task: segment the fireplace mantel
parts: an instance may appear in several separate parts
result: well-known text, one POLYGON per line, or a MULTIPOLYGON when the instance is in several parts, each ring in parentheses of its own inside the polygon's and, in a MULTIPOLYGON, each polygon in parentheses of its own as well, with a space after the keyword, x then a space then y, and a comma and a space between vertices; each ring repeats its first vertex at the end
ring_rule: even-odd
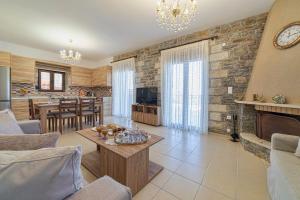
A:
POLYGON ((235 103, 247 105, 252 105, 254 106, 256 110, 269 112, 282 113, 294 115, 300 115, 300 105, 292 104, 280 104, 270 103, 266 103, 251 101, 243 101, 235 100, 235 103))

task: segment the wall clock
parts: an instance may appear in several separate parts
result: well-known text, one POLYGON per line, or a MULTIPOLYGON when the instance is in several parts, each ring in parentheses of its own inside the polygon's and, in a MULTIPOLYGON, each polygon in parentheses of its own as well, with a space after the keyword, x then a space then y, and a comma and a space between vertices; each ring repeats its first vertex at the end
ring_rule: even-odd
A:
POLYGON ((300 21, 292 23, 291 23, 281 29, 276 35, 273 40, 273 43, 276 48, 281 49, 286 49, 294 46, 300 42, 300 21))

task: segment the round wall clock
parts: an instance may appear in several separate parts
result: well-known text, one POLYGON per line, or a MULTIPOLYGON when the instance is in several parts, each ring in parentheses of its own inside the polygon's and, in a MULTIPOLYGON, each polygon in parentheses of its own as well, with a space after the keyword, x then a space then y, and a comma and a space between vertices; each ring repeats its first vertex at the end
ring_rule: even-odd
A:
POLYGON ((273 43, 276 48, 281 49, 286 49, 292 47, 300 42, 300 21, 298 22, 296 22, 289 24, 281 29, 276 35, 274 38, 273 43))

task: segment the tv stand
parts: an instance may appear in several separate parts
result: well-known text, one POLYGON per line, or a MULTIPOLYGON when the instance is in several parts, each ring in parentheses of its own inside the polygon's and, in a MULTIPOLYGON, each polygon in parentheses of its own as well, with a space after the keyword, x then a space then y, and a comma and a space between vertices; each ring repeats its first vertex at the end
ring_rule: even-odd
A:
POLYGON ((132 119, 133 121, 142 123, 155 126, 160 126, 160 108, 159 106, 151 105, 133 104, 132 107, 132 119))

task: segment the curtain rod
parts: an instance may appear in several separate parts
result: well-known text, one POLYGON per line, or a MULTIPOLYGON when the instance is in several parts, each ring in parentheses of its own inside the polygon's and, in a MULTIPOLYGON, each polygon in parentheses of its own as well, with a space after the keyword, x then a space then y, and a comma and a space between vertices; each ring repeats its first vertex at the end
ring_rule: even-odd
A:
POLYGON ((133 56, 121 59, 110 62, 113 63, 125 60, 132 58, 137 58, 137 55, 133 56))
POLYGON ((170 49, 178 47, 187 45, 195 43, 206 40, 214 40, 218 38, 218 36, 213 36, 209 37, 197 40, 196 41, 190 42, 183 44, 170 47, 162 49, 159 50, 159 52, 170 49))

